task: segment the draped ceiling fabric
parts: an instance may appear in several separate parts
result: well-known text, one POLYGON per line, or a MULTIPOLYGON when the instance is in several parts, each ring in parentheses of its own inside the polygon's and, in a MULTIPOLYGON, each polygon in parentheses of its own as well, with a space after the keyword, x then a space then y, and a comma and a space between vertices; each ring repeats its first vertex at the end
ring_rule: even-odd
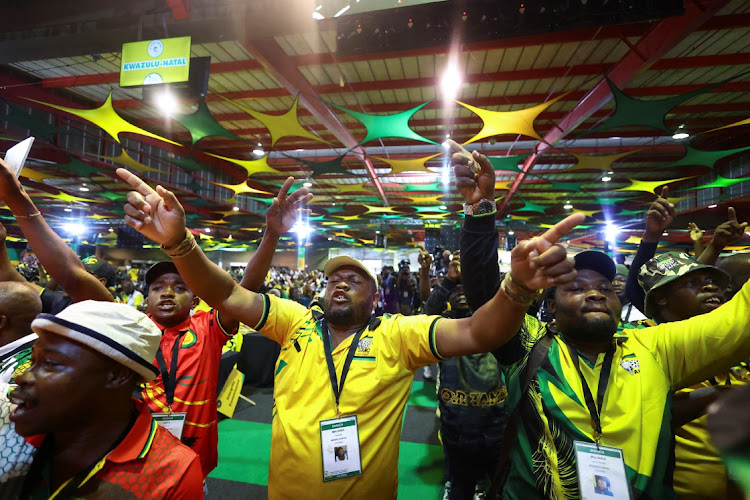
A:
POLYGON ((191 136, 193 146, 202 139, 208 137, 222 137, 247 142, 245 139, 236 135, 219 124, 211 113, 205 101, 201 100, 198 105, 198 110, 191 114, 175 114, 172 118, 187 129, 191 136))

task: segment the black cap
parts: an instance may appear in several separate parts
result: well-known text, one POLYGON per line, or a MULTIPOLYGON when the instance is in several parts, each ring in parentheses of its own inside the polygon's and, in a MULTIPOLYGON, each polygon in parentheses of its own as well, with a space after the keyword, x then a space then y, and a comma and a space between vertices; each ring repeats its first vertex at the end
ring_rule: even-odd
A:
POLYGON ((171 261, 162 261, 157 263, 150 267, 146 274, 145 278, 146 284, 146 288, 148 289, 153 281, 154 281, 160 276, 164 274, 171 273, 180 274, 174 263, 171 261))
POLYGON ((592 250, 588 250, 579 253, 574 256, 576 270, 589 269, 597 272, 605 277, 610 281, 612 281, 616 273, 616 266, 613 260, 608 255, 603 252, 592 250))

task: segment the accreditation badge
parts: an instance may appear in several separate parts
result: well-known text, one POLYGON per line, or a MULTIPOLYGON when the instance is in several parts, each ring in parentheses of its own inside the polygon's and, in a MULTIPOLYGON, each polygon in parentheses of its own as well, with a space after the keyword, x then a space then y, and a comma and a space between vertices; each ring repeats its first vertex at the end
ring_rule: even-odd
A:
POLYGON ((603 500, 608 497, 618 500, 631 500, 630 486, 626 473, 622 450, 618 448, 608 447, 587 442, 574 441, 574 449, 576 457, 579 487, 582 500, 603 500))
POLYGON ((174 435, 177 439, 181 439, 186 418, 186 412, 173 412, 171 413, 152 413, 152 417, 157 423, 159 425, 167 430, 174 435))
POLYGON ((320 428, 323 470, 323 481, 327 482, 348 477, 360 475, 362 471, 357 419, 356 415, 352 415, 333 419, 320 421, 320 428))

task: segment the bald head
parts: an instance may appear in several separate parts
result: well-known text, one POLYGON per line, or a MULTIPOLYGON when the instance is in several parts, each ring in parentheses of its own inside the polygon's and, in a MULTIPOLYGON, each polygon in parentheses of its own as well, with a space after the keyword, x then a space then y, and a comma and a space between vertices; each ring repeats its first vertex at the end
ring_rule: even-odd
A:
POLYGON ((32 321, 42 311, 42 304, 38 293, 31 285, 19 282, 4 281, 0 283, 0 347, 32 333, 30 325, 32 321))
POLYGON ((722 258, 717 262, 716 267, 726 272, 731 278, 731 280, 726 295, 728 300, 735 295, 750 278, 750 253, 745 252, 730 255, 722 258))

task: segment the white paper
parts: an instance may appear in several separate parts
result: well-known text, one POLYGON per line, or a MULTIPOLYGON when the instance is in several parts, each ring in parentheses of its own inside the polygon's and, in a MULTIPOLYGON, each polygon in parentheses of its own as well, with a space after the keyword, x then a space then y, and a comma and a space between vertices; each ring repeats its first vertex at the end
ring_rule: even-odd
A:
POLYGON ((625 469, 622 449, 603 446, 598 447, 593 443, 574 441, 574 448, 576 456, 579 483, 582 500, 605 500, 609 498, 616 500, 630 500, 630 488, 625 469))
POLYGON ((30 137, 8 149, 5 155, 4 160, 8 167, 12 170, 16 177, 18 177, 23 168, 34 141, 34 137, 30 137))

